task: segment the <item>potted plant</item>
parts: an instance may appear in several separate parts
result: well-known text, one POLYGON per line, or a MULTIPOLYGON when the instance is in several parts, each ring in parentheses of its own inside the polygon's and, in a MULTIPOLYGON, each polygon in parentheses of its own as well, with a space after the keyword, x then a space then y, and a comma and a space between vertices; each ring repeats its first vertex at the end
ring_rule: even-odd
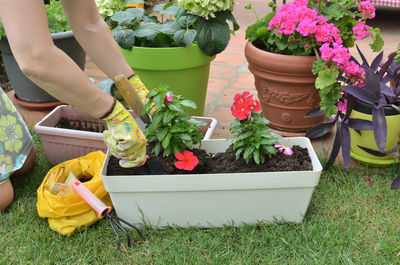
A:
POLYGON ((149 145, 148 152, 151 156, 145 166, 155 159, 164 162, 166 174, 139 175, 147 172, 141 168, 121 169, 117 159, 108 153, 101 172, 105 188, 109 192, 118 216, 134 223, 145 223, 160 227, 170 225, 189 226, 194 225, 203 227, 220 226, 227 224, 239 225, 261 221, 285 220, 295 222, 301 222, 306 211, 314 188, 318 183, 322 168, 309 140, 305 137, 283 138, 269 131, 267 120, 259 114, 260 105, 249 92, 236 95, 232 107, 232 113, 236 118, 231 125, 232 138, 203 140, 197 145, 199 138, 190 136, 191 128, 185 115, 179 105, 188 103, 178 96, 172 96, 166 91, 154 90, 149 93, 150 103, 156 104, 158 109, 150 126, 149 145), (281 172, 265 172, 267 168, 275 171, 288 170, 281 172), (152 151, 159 153, 158 157, 152 151))
MULTIPOLYGON (((4 29, 0 22, 0 50, 7 75, 15 92, 15 102, 29 108, 53 108, 58 105, 63 104, 36 85, 22 73, 12 53, 5 35, 4 29)), ((46 6, 49 28, 52 38, 56 46, 61 49, 74 60, 81 69, 84 69, 86 57, 85 53, 74 37, 72 32, 69 27, 67 22, 60 2, 55 0, 51 0, 46 6)))
MULTIPOLYGON (((91 152, 98 151, 107 152, 107 147, 104 142, 102 133, 106 128, 105 122, 100 119, 95 118, 89 115, 85 112, 71 106, 66 105, 62 105, 57 107, 53 110, 34 126, 34 131, 39 134, 43 148, 45 154, 51 164, 56 165, 68 160, 83 156, 91 152)), ((210 139, 217 125, 217 120, 210 117, 203 117, 193 116, 192 118, 200 125, 195 129, 202 133, 202 139, 210 139)), ((129 111, 133 116, 140 127, 145 131, 145 125, 136 115, 133 111, 129 111)))
POLYGON ((394 60, 394 56, 390 56, 388 60, 382 65, 383 51, 369 64, 359 49, 358 50, 363 61, 361 65, 353 57, 353 61, 363 70, 363 74, 357 79, 351 79, 347 75, 338 77, 343 83, 342 88, 344 91, 343 96, 338 105, 338 111, 335 118, 330 122, 321 124, 311 129, 306 135, 311 138, 317 138, 324 134, 331 128, 336 125, 337 130, 330 157, 324 168, 325 170, 333 163, 341 147, 346 169, 349 165, 350 156, 363 163, 374 166, 383 166, 398 162, 399 142, 400 102, 400 65, 394 60))
POLYGON ((172 2, 157 5, 147 14, 143 8, 126 8, 126 10, 114 12, 111 17, 106 18, 125 58, 133 69, 140 77, 148 89, 157 87, 161 84, 166 84, 173 88, 177 94, 181 94, 186 98, 194 101, 197 105, 197 109, 186 108, 187 114, 203 116, 208 80, 210 63, 216 55, 224 50, 229 42, 231 31, 227 19, 233 23, 233 32, 239 28, 231 12, 234 5, 234 0, 224 0, 217 4, 210 2, 206 6, 201 6, 195 1, 188 0, 179 2, 179 6, 172 2))
POLYGON ((323 114, 331 115, 337 112, 336 104, 341 96, 340 84, 336 79, 340 72, 351 71, 356 74, 355 64, 351 63, 348 48, 353 46, 356 39, 360 39, 369 35, 374 38, 370 45, 373 51, 379 51, 383 44, 379 29, 370 27, 364 24, 366 20, 375 17, 374 8, 368 1, 345 0, 321 1, 296 0, 281 6, 277 12, 272 12, 261 18, 247 28, 246 33, 247 44, 245 50, 245 56, 249 63, 249 69, 255 76, 255 83, 262 108, 263 115, 271 122, 271 127, 283 133, 304 133, 310 128, 322 122, 324 118, 323 114), (316 107, 320 107, 320 111, 311 116, 304 116, 316 107), (333 49, 334 56, 329 58, 323 50, 333 49))

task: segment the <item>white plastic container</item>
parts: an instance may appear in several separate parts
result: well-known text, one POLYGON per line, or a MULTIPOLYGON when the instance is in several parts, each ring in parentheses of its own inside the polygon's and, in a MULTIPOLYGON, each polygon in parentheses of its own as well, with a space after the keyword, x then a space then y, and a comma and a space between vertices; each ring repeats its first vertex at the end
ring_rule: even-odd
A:
MULTIPOLYGON (((100 119, 94 118, 85 112, 73 107, 66 105, 62 105, 57 107, 34 126, 34 131, 40 135, 41 140, 44 151, 50 163, 56 165, 68 160, 83 156, 94 151, 102 151, 106 154, 107 148, 104 142, 102 133, 60 128, 55 127, 60 118, 99 122, 106 124, 100 119)), ((203 128, 205 134, 203 139, 210 139, 217 125, 217 120, 209 117, 194 117, 194 118, 208 122, 208 128, 203 128)), ((134 112, 130 112, 143 131, 145 126, 141 120, 138 120, 134 112)))
MULTIPOLYGON (((109 192, 118 216, 132 223, 146 223, 158 227, 173 225, 184 226, 219 227, 225 224, 241 225, 245 223, 254 223, 258 221, 271 222, 275 220, 283 220, 300 223, 307 210, 314 188, 318 184, 322 168, 309 139, 305 137, 296 137, 292 138, 284 138, 280 142, 286 145, 289 139, 289 146, 297 145, 307 148, 312 161, 313 171, 298 171, 250 173, 198 174, 176 175, 107 176, 107 166, 110 155, 108 152, 101 172, 105 189, 109 192)), ((223 152, 229 147, 230 141, 223 139, 211 139, 203 141, 201 148, 211 153, 223 152)))

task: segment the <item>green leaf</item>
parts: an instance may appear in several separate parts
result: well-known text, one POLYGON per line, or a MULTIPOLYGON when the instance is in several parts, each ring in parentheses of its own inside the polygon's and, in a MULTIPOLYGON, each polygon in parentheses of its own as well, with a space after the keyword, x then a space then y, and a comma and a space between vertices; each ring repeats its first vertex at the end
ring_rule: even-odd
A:
POLYGON ((197 16, 189 15, 184 15, 186 16, 181 16, 177 21, 180 27, 186 29, 196 22, 197 18, 198 18, 197 16))
POLYGON ((181 29, 179 25, 178 25, 176 21, 172 22, 170 22, 163 24, 161 24, 161 26, 159 30, 161 32, 168 35, 172 35, 176 33, 177 31, 181 29))
POLYGON ((228 20, 232 22, 233 26, 233 31, 235 31, 239 30, 240 27, 236 20, 231 11, 227 10, 225 10, 223 11, 215 12, 214 15, 216 19, 223 23, 226 23, 226 20, 228 20))
POLYGON ((111 18, 111 20, 119 23, 120 24, 128 24, 132 22, 133 20, 138 18, 139 17, 135 14, 131 12, 123 11, 116 11, 111 18))
POLYGON ((163 138, 162 143, 162 147, 165 149, 169 146, 170 140, 172 136, 172 133, 167 133, 167 135, 163 138))
POLYGON ((248 146, 247 148, 246 146, 245 153, 244 151, 243 157, 245 160, 249 158, 252 153, 254 152, 255 148, 254 146, 248 146))
POLYGON ((190 136, 184 133, 180 133, 182 134, 178 134, 178 135, 181 140, 184 140, 191 141, 192 139, 190 136))
POLYGON ((254 160, 256 164, 260 164, 260 157, 259 150, 257 149, 255 149, 253 153, 253 160, 254 160))
POLYGON ((168 103, 168 108, 174 111, 181 112, 179 113, 184 113, 184 110, 183 109, 177 102, 173 101, 169 104, 168 103))
POLYGON ((161 14, 162 15, 169 15, 176 16, 177 12, 179 8, 178 6, 174 5, 173 1, 168 3, 166 3, 155 5, 153 9, 152 8, 152 12, 157 12, 161 14))
POLYGON ((143 19, 144 14, 145 10, 142 8, 128 8, 124 11, 127 12, 128 12, 132 14, 137 18, 136 21, 139 22, 143 19))
POLYGON ((171 144, 171 148, 175 156, 176 153, 183 151, 179 149, 178 145, 174 142, 171 144))
POLYGON ((187 107, 194 109, 198 108, 197 107, 197 105, 191 100, 187 100, 187 99, 185 100, 181 100, 180 103, 182 106, 187 107))
POLYGON ((135 35, 133 30, 129 29, 124 29, 122 30, 118 30, 114 32, 113 33, 114 37, 116 41, 122 48, 130 50, 134 44, 135 42, 135 35))
POLYGON ((319 73, 315 83, 316 87, 316 88, 321 89, 327 88, 332 86, 337 82, 336 78, 337 79, 339 72, 335 69, 331 68, 327 70, 319 73))
POLYGON ((222 22, 214 18, 207 20, 203 18, 199 18, 195 25, 195 29, 197 32, 196 39, 200 47, 205 54, 212 56, 221 52, 227 47, 230 37, 230 32, 228 24, 226 22, 222 22))
POLYGON ((380 33, 380 29, 378 28, 370 28, 369 31, 371 34, 373 38, 373 42, 369 43, 369 45, 374 52, 377 52, 381 51, 384 44, 384 40, 382 38, 380 33))
POLYGON ((149 23, 141 24, 138 26, 137 30, 134 31, 135 35, 139 37, 146 37, 157 34, 159 31, 159 27, 157 24, 150 22, 149 23))
POLYGON ((174 125, 170 128, 169 132, 171 133, 182 132, 184 132, 187 128, 187 126, 188 125, 179 123, 174 125))
POLYGON ((332 2, 331 2, 329 6, 321 8, 324 12, 324 15, 329 19, 340 20, 338 19, 342 18, 344 13, 343 14, 342 8, 339 4, 332 2))
POLYGON ((166 124, 170 122, 175 116, 175 112, 171 111, 172 110, 167 110, 163 117, 163 123, 166 124))
POLYGON ((192 44, 195 37, 197 33, 196 32, 194 29, 191 29, 187 30, 181 30, 177 31, 174 35, 174 40, 177 45, 178 46, 182 46, 186 47, 192 44))
POLYGON ((159 142, 158 141, 155 145, 155 146, 152 151, 156 154, 154 155, 159 155, 159 154, 161 150, 161 143, 159 142))
POLYGON ((157 137, 158 141, 162 141, 162 139, 166 136, 168 132, 168 128, 164 128, 162 129, 157 133, 157 137))

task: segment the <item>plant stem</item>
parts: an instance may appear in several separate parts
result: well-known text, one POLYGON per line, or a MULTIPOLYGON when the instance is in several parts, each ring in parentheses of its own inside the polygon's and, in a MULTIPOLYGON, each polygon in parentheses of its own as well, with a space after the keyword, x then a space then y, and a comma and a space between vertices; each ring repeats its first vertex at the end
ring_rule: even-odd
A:
POLYGON ((254 8, 253 7, 251 8, 257 20, 259 20, 259 17, 256 12, 254 8))
POLYGON ((319 54, 316 48, 314 46, 313 48, 314 52, 318 60, 319 58, 320 60, 319 54))

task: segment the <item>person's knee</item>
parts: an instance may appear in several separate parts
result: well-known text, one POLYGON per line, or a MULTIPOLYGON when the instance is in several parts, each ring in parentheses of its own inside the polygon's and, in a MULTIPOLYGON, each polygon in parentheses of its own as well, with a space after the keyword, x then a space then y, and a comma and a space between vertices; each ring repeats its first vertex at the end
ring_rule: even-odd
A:
POLYGON ((0 185, 0 210, 2 211, 4 210, 10 205, 14 198, 14 193, 12 185, 10 179, 8 179, 1 184, 0 185))

